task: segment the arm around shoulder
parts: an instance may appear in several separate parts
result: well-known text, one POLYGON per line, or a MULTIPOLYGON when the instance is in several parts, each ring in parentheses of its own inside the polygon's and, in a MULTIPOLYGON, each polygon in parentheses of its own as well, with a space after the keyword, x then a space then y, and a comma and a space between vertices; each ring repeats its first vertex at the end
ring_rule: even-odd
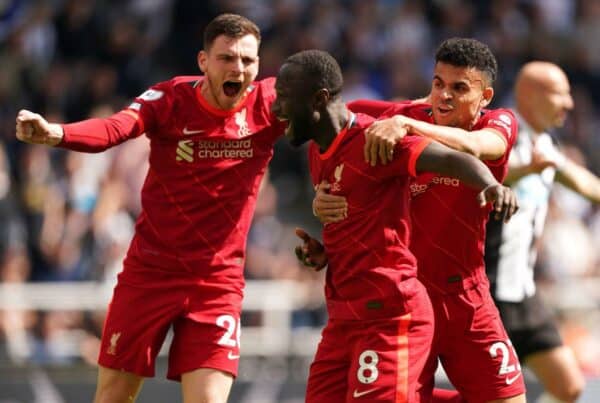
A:
POLYGON ((500 158, 505 154, 507 147, 507 142, 497 130, 490 128, 480 129, 482 130, 469 131, 459 128, 437 125, 406 117, 400 117, 409 129, 409 132, 433 139, 455 150, 468 153, 481 160, 495 160, 500 158))

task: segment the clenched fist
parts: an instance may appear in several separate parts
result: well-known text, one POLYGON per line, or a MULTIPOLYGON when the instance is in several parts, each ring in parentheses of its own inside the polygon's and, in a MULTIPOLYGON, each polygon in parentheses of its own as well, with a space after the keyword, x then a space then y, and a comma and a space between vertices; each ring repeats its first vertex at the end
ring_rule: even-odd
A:
POLYGON ((53 124, 48 122, 40 115, 27 110, 20 110, 16 119, 16 137, 21 141, 32 144, 41 144, 50 146, 54 146, 60 143, 63 137, 63 132, 62 127, 58 124, 53 124))

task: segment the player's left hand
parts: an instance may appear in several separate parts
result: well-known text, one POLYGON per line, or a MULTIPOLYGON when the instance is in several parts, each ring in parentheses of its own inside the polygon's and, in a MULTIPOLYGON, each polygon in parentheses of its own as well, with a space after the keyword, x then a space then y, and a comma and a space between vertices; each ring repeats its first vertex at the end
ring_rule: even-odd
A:
POLYGON ((504 222, 508 222, 510 219, 519 208, 517 199, 515 193, 508 187, 498 184, 488 186, 479 193, 477 197, 479 202, 482 207, 491 201, 493 204, 494 218, 498 220, 503 219, 504 222))
POLYGON ((328 192, 331 186, 328 182, 321 182, 317 188, 316 194, 312 204, 313 214, 319 219, 321 223, 326 224, 337 222, 347 218, 348 206, 345 196, 333 195, 328 192))
POLYGON ((313 267, 315 271, 319 271, 326 267, 328 262, 324 247, 318 240, 310 236, 307 232, 300 228, 296 228, 295 233, 304 243, 295 247, 295 253, 299 261, 304 265, 309 267, 313 267))
POLYGON ((381 163, 385 165, 393 160, 394 146, 398 143, 408 134, 408 129, 403 116, 398 115, 393 117, 373 122, 365 131, 365 138, 364 155, 365 161, 372 166, 376 166, 379 157, 381 163))

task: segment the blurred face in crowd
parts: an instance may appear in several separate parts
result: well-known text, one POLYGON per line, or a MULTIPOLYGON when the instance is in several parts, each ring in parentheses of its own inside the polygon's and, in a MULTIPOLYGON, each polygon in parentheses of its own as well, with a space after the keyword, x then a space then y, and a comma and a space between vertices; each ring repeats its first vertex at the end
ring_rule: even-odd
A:
POLYGON ((434 122, 440 125, 450 126, 470 130, 478 119, 482 109, 489 104, 494 94, 493 89, 489 84, 485 73, 473 67, 461 67, 441 62, 437 62, 435 66, 430 97, 434 122))
POLYGON ((314 96, 309 90, 310 86, 304 75, 300 66, 293 64, 285 63, 280 69, 276 80, 275 87, 277 96, 272 106, 273 113, 282 121, 287 121, 288 125, 286 129, 285 134, 292 145, 298 146, 311 139, 314 123, 312 118, 314 109, 314 96))
POLYGON ((535 114, 535 125, 539 127, 540 131, 563 126, 569 111, 573 109, 574 104, 568 79, 562 70, 556 68, 548 71, 546 75, 541 75, 538 85, 539 87, 538 91, 532 91, 531 98, 532 106, 532 110, 535 114))
POLYGON ((238 38, 234 38, 224 35, 218 36, 207 50, 200 51, 198 55, 198 64, 205 77, 201 90, 202 94, 207 101, 214 106, 225 110, 234 108, 245 95, 247 89, 257 76, 259 63, 258 50, 259 45, 258 40, 254 35, 249 34, 238 38))

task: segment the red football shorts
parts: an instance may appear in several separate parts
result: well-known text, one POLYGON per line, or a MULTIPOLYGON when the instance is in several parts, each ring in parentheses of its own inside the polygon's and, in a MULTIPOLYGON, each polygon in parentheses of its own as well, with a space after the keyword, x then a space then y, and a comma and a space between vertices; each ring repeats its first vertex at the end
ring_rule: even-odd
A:
POLYGON ((437 365, 437 354, 449 379, 465 400, 471 403, 475 403, 510 397, 525 393, 525 387, 518 357, 502 324, 499 313, 491 297, 487 284, 481 284, 473 288, 456 293, 443 295, 435 292, 429 293, 435 314, 435 333, 431 356, 425 370, 430 379, 428 390, 433 389, 433 378, 437 365))
POLYGON ((173 338, 169 353, 169 364, 167 378, 180 381, 182 374, 199 368, 212 368, 226 372, 236 376, 238 371, 241 302, 242 295, 206 283, 170 281, 175 274, 161 275, 154 273, 146 273, 144 282, 140 283, 140 276, 120 276, 111 301, 104 326, 98 362, 101 366, 125 371, 146 377, 154 377, 154 366, 156 357, 165 339, 168 329, 173 326, 173 338))
POLYGON ((398 317, 374 320, 340 320, 330 319, 322 334, 314 361, 311 365, 307 388, 306 403, 377 402, 422 402, 421 394, 424 382, 423 369, 429 353, 433 335, 433 314, 430 302, 423 287, 423 292, 419 292, 411 299, 407 313, 398 317))

